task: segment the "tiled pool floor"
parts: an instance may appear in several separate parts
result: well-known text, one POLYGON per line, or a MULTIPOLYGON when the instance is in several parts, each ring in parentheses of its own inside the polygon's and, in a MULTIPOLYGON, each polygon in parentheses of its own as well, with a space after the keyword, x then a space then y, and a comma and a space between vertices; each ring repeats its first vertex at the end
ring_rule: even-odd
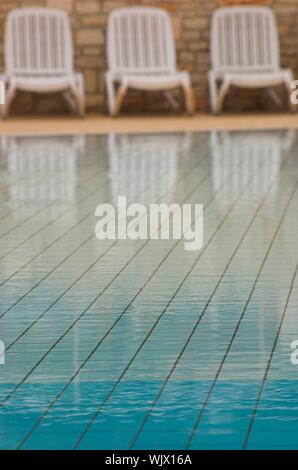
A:
POLYGON ((0 339, 5 345, 5 364, 0 365, 0 449, 298 449, 298 366, 291 363, 291 343, 298 338, 298 280, 297 269, 298 239, 298 135, 288 132, 275 132, 116 136, 86 137, 2 138, 0 165, 0 339), (129 202, 204 203, 204 243, 201 251, 185 251, 183 240, 97 240, 94 235, 96 206, 104 201, 116 204, 118 195, 126 195, 129 202))

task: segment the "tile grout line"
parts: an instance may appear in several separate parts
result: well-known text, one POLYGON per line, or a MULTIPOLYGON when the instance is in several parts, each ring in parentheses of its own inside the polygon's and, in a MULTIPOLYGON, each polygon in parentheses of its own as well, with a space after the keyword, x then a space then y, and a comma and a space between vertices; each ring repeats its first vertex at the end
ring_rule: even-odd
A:
MULTIPOLYGON (((90 428, 103 407, 108 400, 112 395, 117 386, 120 382, 124 376, 137 355, 151 335, 157 325, 163 316, 166 311, 168 307, 179 291, 185 280, 193 268, 195 266, 193 265, 182 280, 169 301, 147 334, 145 338, 140 345, 137 350, 133 355, 128 364, 117 380, 114 384, 112 388, 104 400, 101 404, 91 420, 84 430, 76 443, 74 447, 75 449, 79 447, 80 443, 90 428)), ((231 206, 224 218, 219 225, 216 230, 211 237, 205 247, 200 253, 196 260, 198 260, 206 250, 222 226, 225 222, 235 206, 240 199, 242 194, 246 190, 246 186, 231 206)), ((127 308, 130 306, 137 296, 130 303, 127 308)), ((233 172, 228 179, 229 180, 233 176, 233 172)), ((98 345, 94 352, 97 350, 100 345, 98 345)), ((247 184, 249 187, 250 179, 247 184)), ((147 285, 147 282, 142 289, 147 285)), ((224 187, 226 180, 223 185, 224 187)), ((261 164, 259 167, 263 166, 261 164)), ((124 312, 125 314, 126 308, 124 312)))
MULTIPOLYGON (((7 309, 0 314, 0 320, 13 308, 37 287, 57 269, 62 266, 65 261, 66 261, 74 254, 94 237, 94 232, 78 246, 69 253, 69 255, 58 263, 58 264, 33 286, 7 309)), ((103 254, 106 254, 117 242, 116 240, 103 254)), ((200 161, 198 166, 203 163, 207 155, 200 161)), ((188 174, 194 167, 190 167, 192 168, 186 173, 188 174)), ((103 256, 100 255, 96 262, 103 256)), ((91 215, 93 211, 88 215, 88 216, 92 216, 91 215)), ((135 181, 136 180, 132 180, 131 183, 135 181)), ((149 188, 145 189, 146 192, 149 188)), ((29 263, 33 260, 31 259, 29 263)), ((80 224, 83 221, 81 220, 80 224)), ((92 265, 96 263, 92 263, 92 265)), ((102 201, 105 202, 107 201, 102 201)), ((1 283, 0 286, 1 288, 1 283)))
MULTIPOLYGON (((66 389, 78 374, 83 367, 98 348, 118 323, 121 319, 131 304, 137 296, 145 287, 150 280, 158 270, 163 263, 169 256, 178 244, 179 239, 172 248, 154 270, 143 286, 130 302, 114 323, 105 334, 100 341, 87 357, 85 361, 80 367, 75 374, 59 393, 59 396, 56 397, 52 403, 52 407, 66 389)), ((229 176, 227 180, 222 184, 220 188, 217 192, 213 194, 207 205, 208 206, 214 199, 217 193, 219 193, 223 188, 228 180, 234 175, 233 171, 229 176)), ((79 321, 82 317, 91 307, 98 299, 103 292, 97 296, 83 313, 78 319, 79 321)), ((146 242, 130 260, 124 268, 128 265, 148 242, 146 242)), ((122 269, 110 283, 111 284, 118 276, 124 270, 122 269)), ((40 420, 47 414, 50 409, 50 405, 40 420)), ((237 166, 235 171, 244 163, 242 162, 237 166)), ((69 330, 77 323, 77 319, 69 330)), ((0 408, 3 403, 4 402, 0 403, 0 408)), ((38 427, 39 420, 36 424, 38 427)), ((30 435, 33 431, 33 428, 30 433, 30 435)), ((49 350, 45 356, 50 352, 49 350)), ((23 444, 21 442, 20 446, 23 444)), ((60 342, 60 340, 56 343, 60 342)), ((32 370, 29 375, 30 375, 32 370)))
POLYGON ((290 198, 283 213, 282 217, 274 233, 261 265, 255 280, 252 288, 239 319, 228 346, 225 352, 222 360, 206 398, 204 401, 199 414, 189 438, 186 445, 187 450, 191 444, 193 437, 197 430, 202 417, 208 402, 212 394, 218 378, 220 374, 238 331, 247 309, 258 282, 260 276, 267 260, 269 254, 277 236, 281 227, 288 210, 293 199, 294 195, 297 190, 298 186, 298 181, 293 189, 290 198))
MULTIPOLYGON (((55 342, 52 346, 35 365, 26 375, 20 383, 16 385, 13 391, 9 394, 7 396, 0 404, 0 409, 5 403, 26 380, 50 352, 56 346, 87 312, 98 299, 110 286, 114 281, 144 247, 148 242, 147 242, 141 246, 138 251, 134 254, 132 258, 130 258, 122 268, 120 272, 119 271, 110 282, 105 287, 92 301, 88 306, 77 318, 73 323, 55 342)), ((200 182, 191 192, 191 194, 196 191, 199 186, 204 183, 204 182, 208 177, 208 173, 200 182)), ((117 241, 113 242, 117 244, 117 241)), ((111 248, 110 247, 107 251, 111 248)))
POLYGON ((273 345, 268 362, 266 367, 264 376, 262 380, 261 386, 257 397, 248 428, 244 441, 242 449, 245 450, 247 447, 250 435, 254 424, 255 418, 257 414, 258 408, 262 398, 263 393, 271 365, 280 334, 286 314, 291 295, 293 290, 298 270, 298 262, 296 266, 287 297, 278 329, 273 345))
MULTIPOLYGON (((89 197, 93 194, 100 189, 104 189, 109 181, 107 180, 100 188, 96 188, 81 199, 77 201, 65 211, 62 212, 58 217, 54 219, 46 225, 44 226, 37 232, 25 240, 24 242, 28 241, 31 238, 49 225, 55 222, 66 213, 72 210, 77 207, 77 202, 81 203, 85 201, 89 197)), ((54 203, 52 202, 45 207, 44 207, 22 221, 21 224, 26 223, 27 221, 46 208, 47 209, 54 203)), ((93 174, 78 184, 78 187, 85 185, 86 182, 98 176, 93 174)), ((0 235, 0 239, 5 236, 19 226, 19 224, 11 229, 7 232, 0 235)), ((7 253, 3 255, 1 255, 0 260, 7 256, 21 245, 17 245, 14 249, 7 253)), ((98 171, 101 172, 106 170, 110 167, 106 164, 98 171)), ((92 168, 96 162, 96 158, 87 168, 92 168)))
MULTIPOLYGON (((257 217, 265 202, 272 188, 276 182, 280 177, 280 172, 269 187, 265 195, 262 199, 257 208, 253 216, 244 232, 239 241, 221 275, 216 285, 204 307, 187 340, 174 363, 172 368, 167 376, 165 381, 158 394, 151 406, 149 411, 144 419, 131 444, 129 448, 132 449, 135 444, 145 425, 151 413, 155 407, 162 393, 175 370, 179 362, 206 312, 212 299, 216 293, 218 288, 222 282, 227 271, 229 267, 246 237, 249 231, 257 217)), ((286 162, 284 162, 285 167, 286 162)))
MULTIPOLYGON (((48 222, 39 229, 9 251, 2 255, 0 255, 0 260, 4 259, 5 257, 10 255, 10 254, 32 238, 37 235, 49 226, 57 221, 66 214, 72 210, 76 208, 77 204, 76 202, 62 212, 56 217, 52 220, 48 222)), ((56 201, 53 201, 48 205, 40 209, 29 216, 20 223, 10 229, 6 232, 0 235, 0 240, 33 218, 38 215, 45 210, 50 209, 52 205, 54 205, 56 201)), ((78 201, 76 201, 80 204, 82 203, 91 196, 98 191, 104 189, 107 185, 108 181, 103 184, 90 192, 78 201)), ((78 187, 84 185, 97 176, 93 174, 84 181, 80 183, 78 187)))
MULTIPOLYGON (((6 351, 7 351, 25 334, 52 308, 55 304, 63 298, 65 294, 79 282, 84 276, 91 269, 119 242, 116 240, 94 261, 85 269, 81 275, 76 278, 59 296, 59 297, 55 299, 39 317, 21 334, 11 343, 7 346, 6 351)), ((199 185, 203 184, 210 174, 208 172, 202 179, 199 184, 199 185)), ((193 167, 188 170, 182 179, 192 171, 193 167)), ((196 186, 194 190, 196 190, 198 186, 196 186)), ((68 256, 72 256, 73 252, 68 256)), ((86 240, 82 243, 85 244, 86 240)), ((202 159, 201 163, 204 161, 202 159)), ((76 249, 74 252, 78 251, 76 249)), ((91 238, 93 238, 93 234, 92 236, 91 238)), ((91 239, 89 238, 87 241, 91 239)))
MULTIPOLYGON (((0 221, 1 220, 5 218, 8 217, 16 211, 21 209, 30 204, 30 203, 26 202, 19 205, 5 214, 0 217, 0 221)), ((90 170, 94 165, 95 167, 97 162, 96 158, 95 158, 91 160, 91 161, 85 168, 84 166, 84 171, 89 169, 90 170)), ((40 181, 45 178, 41 178, 37 179, 37 177, 33 182, 30 187, 35 187, 35 184, 40 182, 40 181)), ((60 175, 61 179, 66 176, 64 174, 66 170, 60 170, 62 171, 58 172, 62 174, 60 175)), ((1 201, 3 202, 7 202, 11 199, 10 198, 9 196, 5 201, 1 201)), ((21 177, 16 180, 16 184, 18 181, 23 179, 23 177, 21 177)), ((36 214, 35 215, 39 213, 41 211, 39 210, 32 215, 36 214)), ((53 203, 49 203, 51 204, 45 207, 47 208, 51 206, 50 205, 53 203)), ((39 170, 38 173, 41 173, 42 170, 39 170)), ((105 164, 104 169, 108 166, 106 165, 105 164)), ((104 163, 104 160, 102 160, 101 163, 104 163)), ((23 224, 25 220, 27 220, 26 219, 22 222, 23 224)), ((2 233, 1 237, 4 236, 2 233)), ((10 185, 8 185, 9 189, 10 185)), ((81 185, 80 183, 79 186, 81 185)))

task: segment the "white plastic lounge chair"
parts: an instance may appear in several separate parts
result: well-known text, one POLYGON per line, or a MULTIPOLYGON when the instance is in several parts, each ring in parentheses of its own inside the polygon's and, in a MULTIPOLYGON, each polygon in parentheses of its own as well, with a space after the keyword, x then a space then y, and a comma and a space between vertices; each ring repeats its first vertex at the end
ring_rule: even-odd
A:
POLYGON ((5 117, 8 113, 10 106, 17 90, 21 90, 38 93, 57 92, 69 92, 66 96, 72 107, 77 109, 80 115, 84 114, 85 109, 84 88, 83 76, 79 73, 75 73, 73 67, 73 46, 69 21, 66 13, 61 10, 46 8, 22 8, 11 11, 8 15, 5 36, 5 60, 6 72, 0 78, 6 85, 6 99, 2 112, 5 117))
POLYGON ((274 13, 270 8, 257 6, 241 6, 239 7, 224 7, 216 10, 212 18, 211 37, 211 51, 212 69, 209 73, 209 79, 211 106, 213 112, 217 114, 221 111, 224 99, 232 85, 237 87, 252 88, 262 87, 266 88, 282 84, 286 86, 289 97, 289 103, 291 107, 290 95, 292 91, 291 84, 294 78, 291 69, 280 69, 279 46, 278 33, 274 13), (218 82, 222 83, 218 89, 218 82))
MULTIPOLYGON (((194 111, 194 102, 189 73, 185 71, 180 72, 176 69, 175 46, 170 17, 167 12, 162 9, 150 7, 130 7, 116 9, 110 14, 108 22, 107 45, 107 50, 109 70, 106 74, 109 113, 115 116, 119 113, 123 99, 128 89, 167 91, 174 88, 182 87, 185 97, 186 109, 191 115, 194 111), (115 91, 115 83, 120 85, 116 95, 115 91)), ((172 97, 167 93, 167 98, 173 102, 172 97)))

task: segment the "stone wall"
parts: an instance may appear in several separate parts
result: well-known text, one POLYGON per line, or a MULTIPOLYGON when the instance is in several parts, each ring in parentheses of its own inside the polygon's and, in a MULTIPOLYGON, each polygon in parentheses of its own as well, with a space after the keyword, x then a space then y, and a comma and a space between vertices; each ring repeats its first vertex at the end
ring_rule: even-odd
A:
MULTIPOLYGON (((73 31, 76 56, 75 60, 77 69, 83 71, 86 83, 87 101, 88 110, 106 112, 106 104, 104 74, 106 68, 105 45, 106 25, 108 13, 115 8, 127 5, 149 5, 162 7, 170 12, 174 28, 177 47, 177 59, 179 69, 188 70, 191 74, 195 93, 197 110, 208 110, 208 87, 206 78, 209 67, 209 35, 211 14, 219 4, 244 3, 254 3, 249 0, 0 0, 0 67, 3 71, 3 41, 5 18, 8 11, 16 7, 37 6, 45 6, 62 8, 66 10, 70 17, 73 31)), ((277 16, 281 43, 281 57, 283 66, 292 67, 296 71, 298 64, 298 36, 297 32, 298 16, 298 0, 255 0, 255 3, 267 3, 271 4, 277 16)), ((66 110, 66 105, 59 95, 50 99, 46 96, 36 96, 20 93, 14 105, 15 110, 25 112, 54 112, 66 110)), ((140 93, 131 93, 126 100, 124 108, 128 113, 131 109, 140 110, 161 111, 167 109, 167 105, 159 94, 148 95, 140 93)), ((241 92, 241 100, 238 99, 239 91, 233 90, 226 104, 227 108, 234 106, 244 109, 272 106, 271 100, 267 100, 265 93, 248 92, 241 92)))

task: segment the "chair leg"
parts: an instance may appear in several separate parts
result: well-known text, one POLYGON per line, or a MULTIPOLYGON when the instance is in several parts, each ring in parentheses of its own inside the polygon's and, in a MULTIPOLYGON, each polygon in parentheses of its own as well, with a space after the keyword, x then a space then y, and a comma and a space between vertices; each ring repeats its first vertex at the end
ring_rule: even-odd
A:
POLYGON ((190 85, 186 87, 184 87, 185 103, 187 112, 189 115, 193 115, 195 112, 195 104, 194 93, 192 88, 190 85))
POLYGON ((283 104, 282 100, 278 94, 275 89, 269 88, 271 89, 267 89, 266 91, 268 95, 275 104, 279 109, 282 109, 283 105, 283 104))
POLYGON ((107 99, 108 101, 108 107, 110 115, 113 115, 113 111, 115 106, 115 99, 116 101, 115 90, 114 81, 109 74, 108 72, 106 75, 107 99))
POLYGON ((298 82, 293 81, 285 82, 286 89, 287 91, 289 107, 292 112, 298 111, 297 110, 297 105, 296 101, 298 100, 293 99, 294 94, 297 93, 295 90, 296 87, 295 82, 298 86, 298 82))
POLYGON ((127 86, 123 84, 121 84, 117 92, 115 101, 114 106, 112 112, 112 116, 115 117, 119 114, 123 101, 124 98, 127 92, 127 86))
POLYGON ((77 89, 71 89, 72 94, 74 98, 76 106, 76 108, 80 117, 83 117, 85 113, 85 105, 84 101, 81 96, 77 89))
MULTIPOLYGON (((80 117, 84 117, 85 111, 85 100, 83 95, 82 97, 81 91, 75 86, 70 86, 70 90, 73 98, 75 102, 76 108, 80 117)), ((70 102, 72 101, 68 100, 69 103, 72 103, 70 102)))
POLYGON ((80 117, 83 118, 84 118, 86 110, 86 105, 85 100, 83 96, 79 95, 78 104, 78 112, 80 117))
POLYGON ((177 100, 169 91, 166 91, 162 93, 166 100, 167 100, 171 107, 174 111, 178 111, 179 107, 179 104, 177 100))
POLYGON ((222 85, 220 89, 215 103, 215 107, 214 110, 215 114, 219 114, 221 112, 223 105, 224 100, 228 92, 230 87, 230 83, 227 81, 225 81, 222 85))
POLYGON ((76 107, 76 102, 74 98, 73 93, 69 90, 67 90, 62 92, 62 95, 66 102, 71 112, 76 112, 77 108, 76 107))
POLYGON ((85 92, 84 79, 82 74, 77 74, 77 86, 79 97, 79 104, 78 109, 79 107, 79 113, 81 117, 84 117, 86 110, 85 92))
POLYGON ((2 108, 2 117, 5 118, 7 117, 13 100, 15 96, 16 90, 15 86, 11 84, 9 84, 7 89, 6 91, 5 98, 5 102, 2 108))
POLYGON ((1 80, 0 81, 0 106, 3 106, 5 103, 5 82, 1 80))
POLYGON ((216 107, 218 91, 217 88, 217 82, 215 77, 211 71, 208 75, 209 86, 210 98, 210 104, 212 113, 216 114, 216 107))

